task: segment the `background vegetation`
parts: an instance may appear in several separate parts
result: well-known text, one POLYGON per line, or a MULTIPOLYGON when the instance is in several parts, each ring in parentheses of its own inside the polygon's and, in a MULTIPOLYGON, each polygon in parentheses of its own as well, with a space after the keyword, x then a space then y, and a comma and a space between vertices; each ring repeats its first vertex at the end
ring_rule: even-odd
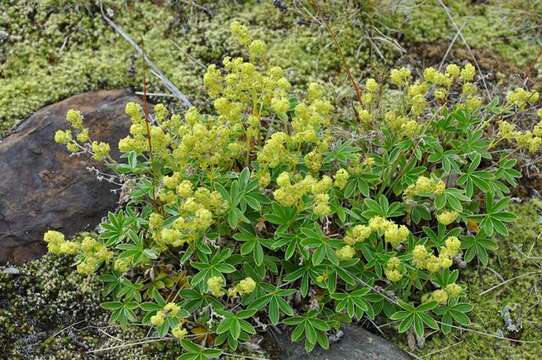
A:
MULTIPOLYGON (((438 65, 446 55, 449 62, 476 61, 487 75, 486 84, 490 94, 503 96, 512 84, 521 84, 527 75, 531 87, 541 89, 542 4, 535 0, 449 1, 447 13, 439 1, 368 1, 332 1, 322 8, 337 33, 347 60, 356 78, 369 73, 383 77, 390 66, 408 64, 419 70, 428 65, 438 65)), ((290 70, 288 76, 296 89, 312 80, 322 80, 337 96, 336 103, 347 115, 353 95, 331 40, 301 2, 283 1, 284 10, 269 1, 207 2, 183 1, 172 3, 165 1, 103 1, 105 14, 130 33, 133 38, 144 43, 144 49, 171 81, 197 105, 209 106, 203 92, 201 79, 207 65, 221 61, 224 55, 239 52, 238 46, 229 40, 226 24, 233 19, 241 19, 272 47, 273 61, 290 70)), ((48 1, 11 1, 0 12, 0 136, 8 134, 8 129, 44 105, 87 90, 103 88, 130 87, 137 91, 142 90, 142 63, 132 48, 104 21, 98 1, 48 1)), ((538 343, 517 343, 500 340, 474 333, 457 333, 449 337, 435 336, 422 346, 406 338, 391 338, 419 357, 436 359, 461 358, 540 358, 542 351, 540 341, 540 209, 539 202, 518 198, 514 210, 519 216, 508 237, 499 239, 499 249, 486 267, 466 271, 465 280, 471 284, 467 291, 474 305, 473 327, 483 331, 538 343)), ((81 290, 71 289, 69 284, 81 282, 65 271, 67 262, 49 256, 20 268, 23 276, 13 282, 13 276, 0 271, 0 287, 7 290, 0 294, 1 337, 0 348, 15 357, 28 358, 42 354, 67 358, 98 345, 119 343, 95 329, 73 326, 69 332, 60 331, 72 324, 70 314, 97 327, 105 326, 103 313, 96 307, 99 300, 90 283, 81 290), (65 298, 81 298, 75 310, 65 298), (44 339, 48 340, 38 347, 32 344, 44 339)), ((153 358, 155 349, 146 345, 133 347, 139 358, 153 358)), ((517 195, 536 194, 536 178, 524 183, 517 195)), ((141 333, 123 334, 107 331, 125 341, 144 337, 141 333)), ((157 80, 152 78, 150 92, 165 92, 157 80)), ((537 161, 531 165, 529 174, 537 173, 537 161)), ((529 127, 531 119, 525 118, 525 127, 529 127)), ((392 334, 382 327, 384 335, 392 334)))

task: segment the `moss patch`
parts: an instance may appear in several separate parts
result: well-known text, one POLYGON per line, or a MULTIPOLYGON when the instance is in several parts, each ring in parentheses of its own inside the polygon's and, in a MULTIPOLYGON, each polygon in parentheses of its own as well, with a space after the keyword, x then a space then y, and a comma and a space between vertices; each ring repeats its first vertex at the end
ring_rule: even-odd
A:
MULTIPOLYGON (((235 17, 250 25, 255 35, 269 42, 272 61, 288 69, 294 85, 316 80, 325 81, 337 96, 338 104, 347 104, 352 95, 348 82, 340 70, 340 60, 329 37, 302 6, 290 6, 283 12, 268 1, 223 2, 199 1, 198 6, 166 1, 155 2, 115 1, 104 1, 105 12, 138 42, 144 41, 145 50, 171 80, 198 105, 206 104, 200 78, 207 64, 220 62, 224 55, 237 54, 238 50, 228 38, 228 23, 235 17)), ((5 135, 10 127, 44 105, 90 89, 128 87, 141 91, 143 80, 143 64, 135 55, 134 50, 102 20, 97 0, 74 1, 70 0, 26 1, 15 0, 0 15, 0 136, 5 135)), ((434 2, 403 1, 399 4, 389 0, 345 1, 322 6, 322 11, 335 29, 347 60, 357 77, 368 71, 378 71, 380 65, 393 63, 401 53, 394 41, 408 50, 419 43, 450 42, 455 34, 454 27, 440 6, 434 2)), ((465 24, 463 32, 468 43, 475 49, 479 44, 518 66, 525 66, 537 58, 542 19, 541 3, 517 0, 478 2, 456 0, 448 3, 457 24, 465 24)), ((150 92, 164 92, 157 80, 149 75, 150 92)))
MULTIPOLYGON (((499 239, 499 249, 491 258, 487 267, 463 271, 464 283, 468 283, 467 296, 474 308, 470 316, 472 322, 471 328, 477 331, 520 340, 528 343, 514 342, 490 337, 471 332, 454 331, 447 337, 440 335, 434 336, 427 340, 422 350, 414 353, 425 359, 455 360, 460 359, 540 359, 542 355, 542 294, 540 286, 542 285, 542 247, 541 202, 533 200, 520 205, 514 205, 512 209, 519 217, 510 229, 510 237, 499 239), (511 325, 521 325, 519 331, 514 331, 511 325), (511 323, 505 324, 504 317, 509 317, 511 323), (515 279, 500 286, 498 285, 509 279, 515 279), (496 286, 494 290, 482 293, 496 286)), ((407 349, 406 344, 402 344, 407 349)))

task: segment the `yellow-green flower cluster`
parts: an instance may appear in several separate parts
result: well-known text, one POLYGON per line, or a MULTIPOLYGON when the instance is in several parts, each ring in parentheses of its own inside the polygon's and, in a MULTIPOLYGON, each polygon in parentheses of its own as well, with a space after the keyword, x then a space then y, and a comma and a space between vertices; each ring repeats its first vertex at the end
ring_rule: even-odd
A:
POLYGON ((336 255, 338 259, 343 260, 351 260, 355 254, 356 253, 354 248, 350 245, 346 245, 341 248, 336 250, 336 255))
MULTIPOLYGON (((365 83, 365 90, 362 95, 362 104, 370 108, 377 98, 380 86, 376 80, 372 78, 368 78, 365 83)), ((367 118, 368 111, 360 107, 357 111, 358 111, 358 115, 361 122, 366 125, 370 119, 367 118)))
POLYGON ((208 290, 213 296, 218 297, 222 297, 226 293, 224 289, 225 283, 224 278, 220 276, 212 276, 207 280, 207 284, 208 290))
POLYGON ((273 193, 275 200, 283 206, 287 207, 300 206, 303 196, 307 194, 314 194, 314 214, 321 216, 325 216, 330 214, 331 210, 329 206, 329 196, 326 192, 333 186, 333 181, 330 177, 325 175, 318 181, 310 175, 307 175, 302 179, 292 184, 292 180, 288 172, 283 172, 277 177, 276 182, 278 187, 273 193))
POLYGON ((371 227, 364 225, 357 225, 347 230, 346 235, 343 240, 347 245, 353 245, 359 242, 362 242, 369 238, 373 231, 371 227))
POLYGON ((459 215, 459 213, 455 211, 445 211, 437 215, 437 219, 439 223, 444 225, 448 225, 456 221, 459 215))
POLYGON ((385 241, 389 243, 394 247, 396 247, 400 244, 404 243, 408 237, 410 233, 409 229, 404 225, 389 224, 384 233, 385 237, 385 241))
POLYGON ((181 340, 185 337, 187 336, 188 332, 186 329, 181 326, 177 326, 171 329, 172 336, 173 335, 176 339, 181 340))
POLYGON ((424 245, 416 245, 412 252, 413 264, 418 268, 427 270, 432 273, 448 268, 453 264, 452 258, 458 254, 460 250, 461 244, 460 240, 456 237, 452 236, 445 239, 445 246, 441 247, 438 257, 428 251, 424 245))
POLYGON ((356 243, 365 241, 373 233, 377 233, 384 236, 385 241, 389 243, 394 247, 398 246, 400 244, 405 242, 410 232, 405 225, 397 225, 392 221, 379 216, 377 216, 370 219, 368 225, 357 225, 347 230, 346 234, 343 240, 347 245, 355 245, 356 243))
MULTIPOLYGON (((66 114, 66 120, 72 128, 71 130, 57 130, 54 137, 55 142, 66 146, 67 150, 73 153, 85 150, 83 146, 86 143, 90 141, 89 130, 83 127, 84 118, 81 112, 76 110, 70 109, 66 114), (72 129, 76 134, 74 140, 73 136, 72 129)), ((94 142, 90 148, 94 154, 93 158, 96 160, 101 160, 106 157, 110 152, 105 150, 108 149, 109 145, 104 143, 100 143, 94 142), (98 149, 98 151, 94 150, 98 149)))
POLYGON ((113 256, 113 253, 103 244, 98 242, 93 238, 89 236, 85 236, 81 242, 75 241, 66 241, 64 234, 57 231, 49 230, 44 235, 44 240, 47 244, 49 252, 55 254, 71 255, 80 254, 82 255, 82 259, 77 266, 77 272, 88 275, 94 272, 100 263, 105 262, 109 262, 113 256))
MULTIPOLYGON (((400 137, 407 137, 411 138, 415 136, 419 132, 420 126, 417 121, 411 118, 402 115, 398 115, 393 111, 388 111, 384 116, 384 121, 392 131, 393 130, 396 135, 400 137)), ((423 108, 425 105, 425 98, 421 95, 417 95, 415 101, 421 101, 420 104, 423 108)))
POLYGON ((237 21, 233 21, 230 25, 230 30, 232 34, 236 39, 240 43, 245 46, 248 46, 251 40, 251 38, 248 31, 248 28, 244 25, 237 21))
POLYGON ((411 70, 405 67, 403 67, 399 69, 392 69, 390 75, 390 79, 392 83, 398 86, 406 85, 410 79, 411 77, 411 70))
POLYGON ((335 173, 334 186, 342 190, 347 184, 349 178, 349 174, 347 170, 345 169, 340 169, 335 173))
POLYGON ((404 197, 411 198, 415 196, 430 196, 439 195, 443 193, 446 188, 445 184, 442 180, 438 179, 430 178, 423 176, 419 176, 415 183, 410 185, 406 188, 404 192, 404 197))
POLYGON ((57 231, 49 230, 44 235, 44 240, 47 244, 48 248, 48 251, 54 254, 61 254, 72 255, 77 253, 79 249, 79 244, 75 242, 66 241, 63 233, 57 231))
POLYGON ((461 69, 460 73, 460 77, 463 82, 471 82, 473 81, 476 74, 476 70, 474 66, 471 63, 467 64, 461 69))
POLYGON ((165 220, 161 214, 154 212, 149 215, 148 224, 151 232, 159 247, 164 248, 168 246, 177 247, 182 246, 186 243, 198 240, 201 236, 214 222, 216 217, 223 213, 227 209, 227 204, 218 191, 212 191, 204 187, 199 187, 194 190, 191 180, 181 180, 181 175, 175 172, 170 175, 166 175, 162 179, 163 186, 159 193, 159 197, 162 202, 176 208, 178 213, 178 217, 164 226, 165 220))
POLYGON ((100 161, 109 156, 110 150, 110 146, 108 143, 93 141, 91 145, 91 149, 93 154, 92 158, 97 161, 100 161))
MULTIPOLYGON (((515 141, 519 149, 527 149, 531 153, 538 152, 542 144, 542 120, 538 122, 534 127, 532 131, 522 131, 516 130, 515 124, 502 120, 498 122, 499 133, 499 137, 504 140, 511 141, 515 141)), ((542 119, 542 108, 538 112, 538 116, 542 119)))
POLYGON ((462 291, 461 287, 454 283, 452 283, 447 285, 444 289, 438 289, 433 291, 431 295, 431 299, 436 302, 440 304, 445 304, 449 300, 447 299, 456 297, 460 295, 462 291))
POLYGON ((228 297, 234 298, 240 295, 246 295, 250 294, 255 290, 256 286, 256 282, 250 277, 246 277, 233 287, 228 289, 228 297))
POLYGON ((532 105, 536 103, 540 99, 539 93, 535 90, 529 91, 522 88, 516 88, 507 94, 506 100, 508 104, 515 106, 520 109, 524 109, 528 105, 532 105))
POLYGON ((326 216, 331 214, 331 209, 329 205, 329 201, 330 197, 328 194, 323 193, 319 193, 314 195, 314 205, 313 210, 314 214, 318 215, 319 216, 326 216))
POLYGON ((401 280, 403 276, 400 270, 401 260, 397 257, 392 257, 387 261, 385 269, 385 274, 386 278, 392 282, 396 282, 401 280))
POLYGON ((165 305, 162 309, 158 311, 155 315, 151 316, 150 320, 151 324, 157 327, 159 327, 163 325, 168 317, 175 317, 179 314, 180 308, 177 304, 170 302, 165 305))

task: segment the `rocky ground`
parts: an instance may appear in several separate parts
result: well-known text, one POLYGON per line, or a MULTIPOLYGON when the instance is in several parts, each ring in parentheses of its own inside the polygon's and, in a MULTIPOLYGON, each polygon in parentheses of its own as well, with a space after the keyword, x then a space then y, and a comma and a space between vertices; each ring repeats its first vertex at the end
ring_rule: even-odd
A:
MULTIPOLYGON (((46 0, 37 2, 10 1, 6 8, 0 7, 0 137, 6 137, 0 145, 0 169, 7 164, 8 130, 44 106, 89 90, 125 88, 132 92, 141 92, 145 66, 134 50, 102 17, 107 16, 136 39, 167 77, 198 106, 207 106, 200 79, 206 65, 217 62, 226 54, 235 55, 240 50, 228 40, 227 22, 236 17, 249 24, 256 35, 268 42, 273 54, 270 60, 286 68, 295 87, 316 79, 324 82, 336 97, 336 102, 342 110, 339 120, 348 118, 352 93, 330 39, 323 35, 321 25, 314 21, 301 1, 239 1, 235 2, 195 1, 103 2, 102 10, 97 1, 46 0)), ((337 32, 350 66, 357 78, 369 73, 383 76, 389 66, 408 64, 416 69, 446 61, 460 63, 475 60, 485 74, 490 94, 502 96, 510 86, 525 83, 540 90, 542 86, 542 4, 535 0, 449 1, 448 14, 438 1, 345 1, 330 2, 322 8, 337 32)), ((46 256, 19 266, 0 267, 0 354, 7 354, 7 359, 145 359, 174 358, 177 350, 167 342, 154 342, 125 346, 142 340, 146 334, 141 330, 124 331, 107 323, 107 315, 98 306, 102 296, 95 279, 85 280, 70 271, 70 260, 46 256), (102 352, 88 352, 99 348, 112 348, 102 352)), ((522 188, 518 191, 514 210, 519 216, 508 237, 499 239, 499 250, 491 257, 489 265, 464 272, 470 298, 475 308, 471 327, 477 331, 517 339, 516 342, 500 340, 479 333, 458 331, 447 337, 435 334, 422 345, 406 337, 399 337, 386 326, 363 324, 374 333, 400 345, 414 357, 429 359, 539 359, 542 355, 540 292, 541 266, 540 241, 542 207, 537 192, 542 191, 537 161, 523 168, 525 176, 522 188)), ((165 89, 156 78, 149 78, 151 93, 166 93, 165 89)), ((0 216, 0 245, 5 246, 8 237, 1 238, 7 227, 0 216)), ((166 101, 174 108, 180 105, 168 97, 154 96, 152 101, 166 101)), ((0 179, 0 190, 16 186, 0 179)))

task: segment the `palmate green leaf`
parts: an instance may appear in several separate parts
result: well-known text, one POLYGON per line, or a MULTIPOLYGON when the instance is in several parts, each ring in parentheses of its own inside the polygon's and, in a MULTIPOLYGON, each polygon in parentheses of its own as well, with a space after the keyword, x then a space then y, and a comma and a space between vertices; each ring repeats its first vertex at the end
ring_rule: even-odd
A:
POLYGON ((102 230, 100 236, 104 241, 107 246, 115 245, 125 240, 131 228, 134 224, 134 219, 125 215, 124 211, 120 210, 117 213, 109 212, 107 217, 107 221, 99 225, 102 230))
POLYGON ((259 311, 263 310, 267 305, 267 313, 272 324, 275 325, 279 322, 281 313, 290 316, 292 316, 294 312, 290 305, 282 298, 285 297, 290 296, 296 291, 293 289, 283 289, 272 286, 269 284, 261 284, 264 294, 249 305, 249 309, 259 311))
POLYGON ((205 360, 218 358, 222 353, 222 351, 218 349, 213 349, 205 348, 195 344, 187 339, 183 339, 181 342, 182 347, 188 352, 178 357, 177 356, 177 360, 205 360))
POLYGON ((329 151, 324 154, 324 164, 329 164, 333 162, 336 162, 342 166, 346 164, 349 160, 351 161, 356 159, 356 153, 360 151, 359 147, 352 146, 352 143, 339 141, 333 149, 329 151))
POLYGON ((113 301, 111 302, 106 302, 101 304, 102 307, 108 310, 112 311, 110 319, 114 322, 118 323, 122 328, 127 328, 128 324, 136 321, 136 317, 133 311, 138 308, 139 304, 135 301, 126 301, 122 302, 118 301, 113 301))
POLYGON ((405 210, 403 204, 399 202, 395 202, 390 205, 388 200, 385 195, 380 195, 377 200, 367 198, 364 202, 365 209, 362 213, 363 217, 368 219, 374 217, 379 216, 387 218, 391 218, 401 216, 404 214, 405 210))
POLYGON ((346 185, 343 192, 344 198, 348 200, 360 194, 364 196, 364 197, 368 197, 370 192, 371 187, 378 182, 379 176, 374 174, 368 173, 361 173, 356 175, 350 176, 346 185))
POLYGON ((425 332, 425 327, 427 326, 435 330, 439 330, 439 326, 435 319, 431 318, 430 312, 436 308, 438 304, 433 301, 420 304, 418 307, 414 307, 406 303, 402 303, 401 306, 404 309, 393 313, 390 317, 391 320, 400 320, 399 328, 399 332, 404 333, 413 327, 417 337, 423 337, 425 332))
POLYGON ((495 251, 498 247, 496 242, 493 237, 488 237, 483 231, 473 236, 467 236, 462 239, 462 247, 466 249, 464 258, 466 262, 470 262, 476 257, 484 266, 487 265, 489 259, 488 254, 489 251, 495 251))
POLYGON ((368 312, 371 305, 368 300, 367 295, 371 289, 367 288, 362 288, 354 291, 350 293, 335 293, 330 296, 336 300, 336 312, 342 312, 346 310, 347 313, 350 318, 354 318, 358 320, 362 318, 365 313, 368 312))
POLYGON ((494 197, 492 193, 486 193, 485 203, 486 205, 486 213, 477 215, 475 217, 481 217, 480 227, 488 236, 492 236, 494 231, 501 235, 505 236, 508 235, 508 230, 505 224, 513 221, 517 218, 513 213, 505 211, 508 207, 509 199, 505 197, 494 203, 494 197))
POLYGON ((241 255, 245 256, 249 254, 252 254, 254 262, 257 266, 262 266, 264 259, 264 252, 263 245, 270 249, 271 245, 265 240, 260 238, 256 235, 244 229, 241 229, 241 232, 234 235, 233 238, 244 243, 241 247, 240 251, 241 255))
POLYGON ((444 334, 450 334, 452 327, 454 321, 461 326, 466 327, 470 325, 470 320, 466 314, 472 310, 472 305, 465 303, 459 303, 457 299, 452 299, 446 304, 441 306, 435 310, 435 313, 441 316, 442 320, 441 329, 444 334))
POLYGON ((310 310, 302 316, 297 316, 288 318, 283 321, 284 324, 295 327, 291 334, 291 339, 293 343, 301 340, 305 335, 305 350, 308 352, 312 351, 317 343, 324 349, 329 349, 329 343, 326 332, 331 328, 328 322, 318 318, 319 312, 315 310, 310 310))
POLYGON ((470 198, 464 194, 464 190, 455 188, 446 188, 442 194, 435 197, 434 204, 437 209, 441 210, 448 206, 453 210, 459 212, 463 212, 463 205, 470 202, 470 198))
POLYGON ((282 232, 288 229, 288 228, 295 220, 296 214, 297 212, 295 208, 282 207, 277 202, 273 202, 271 206, 271 211, 264 213, 264 218, 269 222, 276 225, 280 225, 276 232, 282 232))

